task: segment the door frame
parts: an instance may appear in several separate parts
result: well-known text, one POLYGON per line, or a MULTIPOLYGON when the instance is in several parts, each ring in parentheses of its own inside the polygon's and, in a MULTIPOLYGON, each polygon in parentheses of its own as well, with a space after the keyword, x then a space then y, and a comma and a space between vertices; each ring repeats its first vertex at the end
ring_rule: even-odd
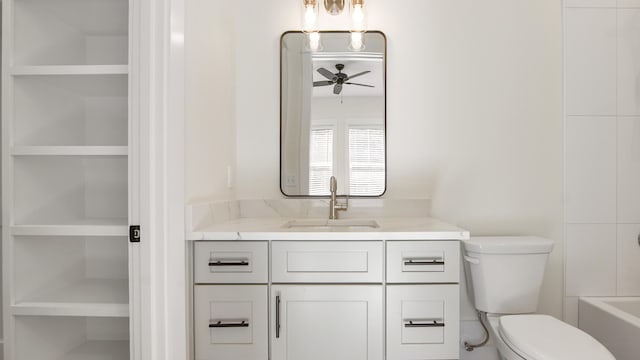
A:
POLYGON ((130 202, 129 207, 131 224, 139 224, 141 228, 141 242, 129 244, 130 295, 130 335, 132 360, 176 360, 187 359, 187 307, 184 181, 184 0, 130 0, 130 7, 130 148, 130 202))

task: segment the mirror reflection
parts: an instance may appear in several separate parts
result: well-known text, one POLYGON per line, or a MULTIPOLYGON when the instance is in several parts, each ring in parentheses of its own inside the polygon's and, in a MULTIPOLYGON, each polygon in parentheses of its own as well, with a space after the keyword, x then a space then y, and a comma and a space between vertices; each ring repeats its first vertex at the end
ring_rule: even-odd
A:
POLYGON ((333 175, 337 180, 337 194, 353 196, 380 196, 385 192, 386 180, 385 120, 385 61, 386 39, 381 32, 372 31, 364 34, 364 47, 358 51, 350 50, 350 32, 321 32, 320 49, 310 51, 307 36, 301 32, 285 32, 281 39, 281 191, 286 196, 326 196, 330 195, 329 180, 333 175))

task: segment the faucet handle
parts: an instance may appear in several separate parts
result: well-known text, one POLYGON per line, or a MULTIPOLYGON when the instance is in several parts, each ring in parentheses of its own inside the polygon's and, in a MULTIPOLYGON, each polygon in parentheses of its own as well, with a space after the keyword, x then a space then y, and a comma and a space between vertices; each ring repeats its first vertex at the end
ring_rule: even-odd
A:
MULTIPOLYGON (((348 210, 349 196, 350 195, 343 195, 345 199, 345 202, 341 204, 336 202, 335 207, 335 209, 340 211, 344 211, 348 210)), ((340 197, 342 197, 341 195, 340 197)))
POLYGON ((330 192, 335 193, 337 190, 337 181, 335 177, 336 176, 331 176, 330 179, 330 192))

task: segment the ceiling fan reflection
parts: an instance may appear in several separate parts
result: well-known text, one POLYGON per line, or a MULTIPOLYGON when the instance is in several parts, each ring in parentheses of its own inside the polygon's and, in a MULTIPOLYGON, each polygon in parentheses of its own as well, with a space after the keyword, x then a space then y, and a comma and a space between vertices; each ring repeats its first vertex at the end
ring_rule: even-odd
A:
POLYGON ((354 85, 372 88, 376 86, 371 85, 352 82, 348 81, 354 78, 371 72, 372 71, 368 70, 358 73, 352 75, 348 75, 341 72, 344 68, 344 64, 337 63, 335 66, 338 71, 337 73, 333 73, 330 71, 322 67, 317 70, 320 74, 330 80, 314 81, 313 83, 313 87, 334 85, 333 93, 337 95, 341 93, 343 85, 354 85))

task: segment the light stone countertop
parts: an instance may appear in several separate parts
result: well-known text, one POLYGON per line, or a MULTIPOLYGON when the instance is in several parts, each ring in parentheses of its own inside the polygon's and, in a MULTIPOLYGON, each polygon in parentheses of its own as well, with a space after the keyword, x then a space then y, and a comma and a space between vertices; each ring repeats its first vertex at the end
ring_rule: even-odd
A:
POLYGON ((390 217, 368 218, 351 218, 337 220, 345 222, 352 221, 360 226, 303 226, 288 228, 288 224, 299 222, 304 224, 323 223, 328 219, 316 218, 299 218, 269 217, 267 218, 239 218, 197 228, 187 234, 187 240, 463 240, 469 238, 469 232, 465 230, 429 217, 390 217), (361 224, 373 221, 378 227, 368 227, 361 224))

